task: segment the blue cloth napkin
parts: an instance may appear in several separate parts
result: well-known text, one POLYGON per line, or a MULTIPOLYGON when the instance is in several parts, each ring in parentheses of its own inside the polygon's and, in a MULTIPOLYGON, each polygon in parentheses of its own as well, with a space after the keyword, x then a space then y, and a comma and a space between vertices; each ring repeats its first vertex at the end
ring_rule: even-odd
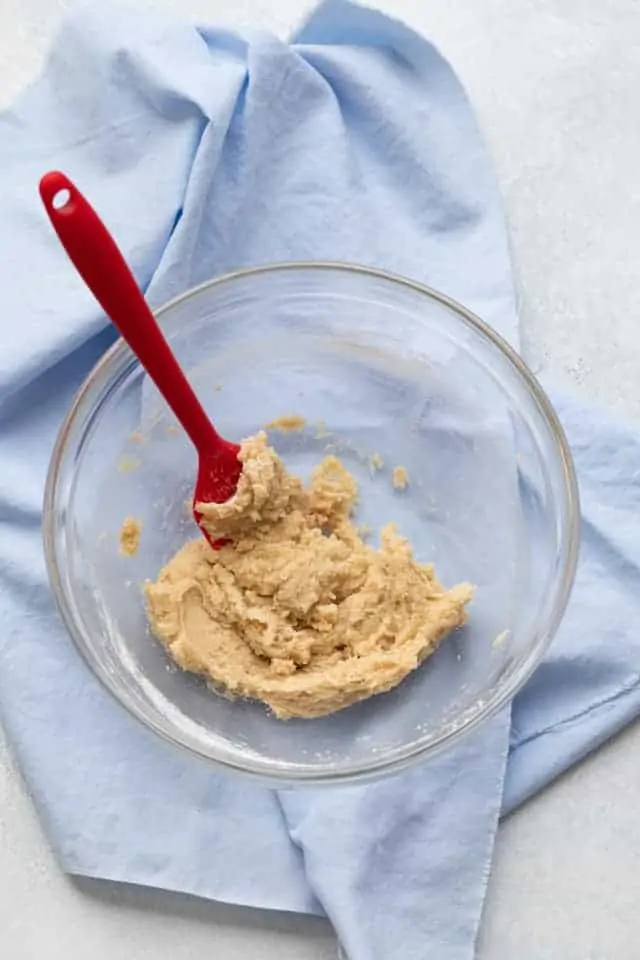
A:
POLYGON ((583 554, 572 603, 552 652, 514 704, 512 726, 504 712, 449 753, 398 777, 373 785, 324 791, 270 791, 215 773, 209 766, 173 751, 139 726, 108 698, 77 657, 52 608, 40 546, 41 493, 54 434, 77 386, 114 336, 60 250, 37 200, 37 179, 50 167, 65 169, 92 200, 117 237, 153 304, 226 269, 273 260, 311 259, 351 260, 382 266, 433 284, 473 308, 516 345, 519 337, 499 198, 469 104, 451 69, 433 47, 397 22, 343 0, 327 0, 288 45, 269 35, 196 27, 115 5, 81 5, 67 20, 42 77, 0 120, 0 164, 4 177, 0 226, 0 288, 3 292, 0 363, 0 715, 61 865, 69 872, 163 887, 235 903, 328 915, 350 960, 471 959, 500 809, 510 809, 640 712, 639 570, 640 438, 633 431, 574 401, 554 396, 576 454, 583 492, 583 554))

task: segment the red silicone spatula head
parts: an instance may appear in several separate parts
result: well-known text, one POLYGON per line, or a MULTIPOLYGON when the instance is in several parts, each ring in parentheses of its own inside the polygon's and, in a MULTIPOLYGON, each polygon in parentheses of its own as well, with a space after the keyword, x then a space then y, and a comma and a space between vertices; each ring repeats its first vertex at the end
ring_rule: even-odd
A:
POLYGON ((93 209, 71 181, 61 172, 49 172, 40 181, 40 195, 58 237, 80 275, 154 382, 196 448, 200 460, 194 494, 194 518, 213 547, 218 545, 201 525, 201 517, 195 509, 195 504, 205 502, 223 503, 235 493, 242 466, 238 458, 239 446, 219 436, 194 393, 162 333, 116 243, 93 209))

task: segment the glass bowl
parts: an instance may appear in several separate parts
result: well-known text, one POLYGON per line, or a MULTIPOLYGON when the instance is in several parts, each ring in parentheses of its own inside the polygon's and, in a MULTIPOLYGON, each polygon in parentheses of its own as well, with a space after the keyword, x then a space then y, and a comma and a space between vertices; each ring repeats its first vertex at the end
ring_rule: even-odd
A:
POLYGON ((195 476, 195 452, 127 346, 119 340, 102 358, 83 385, 60 432, 52 457, 45 495, 44 536, 49 576, 62 617, 81 655, 121 706, 162 737, 229 770, 244 772, 275 786, 356 781, 398 770, 449 745, 504 706, 536 668, 560 621, 572 586, 578 546, 578 496, 570 452, 553 409, 531 373, 508 345, 469 311, 439 293, 409 281, 361 267, 314 263, 276 265, 234 273, 201 285, 167 304, 156 315, 171 345, 223 437, 238 441, 283 416, 298 415, 307 421, 303 431, 270 433, 271 441, 291 470, 306 477, 327 451, 336 453, 361 484, 358 520, 376 533, 390 520, 411 540, 418 560, 435 562, 437 576, 447 587, 466 579, 477 586, 467 626, 446 638, 436 653, 395 689, 322 719, 280 721, 258 702, 227 699, 209 689, 201 678, 177 670, 147 629, 142 587, 187 539, 199 535, 187 508, 195 476), (127 515, 143 524, 139 548, 132 558, 119 553, 119 530, 127 515), (410 482, 403 492, 393 488, 392 469, 404 465, 410 482))

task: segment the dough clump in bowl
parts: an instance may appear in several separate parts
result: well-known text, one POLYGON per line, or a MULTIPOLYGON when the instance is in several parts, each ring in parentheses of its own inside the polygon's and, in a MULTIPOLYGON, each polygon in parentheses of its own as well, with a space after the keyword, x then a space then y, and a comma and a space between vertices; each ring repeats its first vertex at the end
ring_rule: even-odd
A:
POLYGON ((290 475, 262 432, 242 442, 240 457, 243 469, 235 496, 224 504, 197 504, 210 535, 229 543, 215 552, 202 537, 184 545, 145 589, 150 628, 180 668, 202 675, 230 696, 260 699, 280 718, 323 716, 396 686, 437 648, 444 635, 465 623, 474 588, 464 582, 447 590, 438 582, 432 565, 415 561, 410 543, 390 524, 382 529, 379 550, 365 543, 352 520, 358 492, 357 483, 336 457, 327 456, 315 470, 307 488, 298 477, 290 475))

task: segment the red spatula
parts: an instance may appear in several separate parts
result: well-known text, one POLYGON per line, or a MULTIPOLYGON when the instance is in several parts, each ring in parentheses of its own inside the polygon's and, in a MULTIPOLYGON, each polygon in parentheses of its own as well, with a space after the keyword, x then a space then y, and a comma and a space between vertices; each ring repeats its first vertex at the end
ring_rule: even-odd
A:
POLYGON ((192 442, 198 454, 199 462, 193 501, 195 521, 214 548, 221 544, 211 540, 201 523, 201 517, 194 504, 206 502, 225 503, 235 492, 242 467, 238 458, 239 446, 219 436, 189 384, 160 329, 116 243, 96 213, 73 183, 62 172, 48 172, 41 180, 39 187, 41 197, 53 226, 64 248, 82 278, 154 382, 192 442))

